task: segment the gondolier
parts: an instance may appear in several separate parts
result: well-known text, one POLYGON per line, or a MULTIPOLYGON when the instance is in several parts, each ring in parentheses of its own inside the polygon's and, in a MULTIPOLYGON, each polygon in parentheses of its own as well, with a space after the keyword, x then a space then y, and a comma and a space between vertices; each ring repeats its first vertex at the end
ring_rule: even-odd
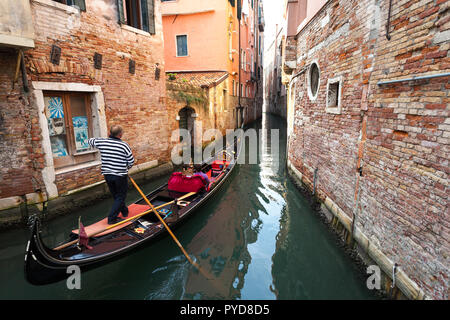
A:
MULTIPOLYGON (((165 221, 168 226, 173 227, 180 224, 194 214, 197 210, 211 199, 230 178, 236 167, 242 144, 242 140, 239 136, 236 140, 236 153, 226 152, 230 155, 229 159, 218 159, 203 163, 202 167, 204 171, 214 184, 207 192, 199 192, 197 186, 192 184, 192 180, 198 180, 202 178, 194 176, 187 178, 178 173, 177 179, 171 180, 147 194, 143 194, 141 190, 137 188, 142 197, 129 206, 129 218, 116 225, 107 225, 107 218, 76 230, 72 230, 68 239, 52 249, 43 242, 39 218, 34 219, 29 242, 26 246, 25 265, 25 276, 27 281, 34 285, 44 285, 67 279, 67 266, 78 266, 83 272, 98 267, 139 247, 156 239, 164 233, 171 233, 156 215, 165 221), (85 237, 89 238, 89 248, 85 245, 80 245, 79 237, 80 233, 86 233, 85 237), (177 219, 171 219, 175 214, 177 219), (212 171, 216 172, 213 178, 212 171)), ((231 151, 234 146, 226 146, 231 151)))
POLYGON ((128 216, 128 209, 125 203, 126 196, 128 188, 128 183, 127 179, 128 171, 134 164, 134 157, 128 144, 121 140, 123 133, 122 127, 118 125, 113 125, 110 129, 110 134, 109 138, 93 138, 89 139, 89 145, 100 150, 102 163, 101 172, 104 176, 105 180, 114 199, 114 203, 108 216, 108 224, 113 224, 122 221, 122 219, 118 217, 120 212, 124 218, 128 216))

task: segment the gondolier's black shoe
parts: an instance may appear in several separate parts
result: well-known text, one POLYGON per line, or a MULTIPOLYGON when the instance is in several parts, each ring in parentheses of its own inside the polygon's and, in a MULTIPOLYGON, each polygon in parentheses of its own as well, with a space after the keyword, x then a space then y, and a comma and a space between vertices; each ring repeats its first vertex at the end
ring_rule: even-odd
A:
POLYGON ((115 224, 119 222, 124 221, 124 219, 117 217, 113 219, 109 219, 108 217, 108 224, 110 225, 115 224))

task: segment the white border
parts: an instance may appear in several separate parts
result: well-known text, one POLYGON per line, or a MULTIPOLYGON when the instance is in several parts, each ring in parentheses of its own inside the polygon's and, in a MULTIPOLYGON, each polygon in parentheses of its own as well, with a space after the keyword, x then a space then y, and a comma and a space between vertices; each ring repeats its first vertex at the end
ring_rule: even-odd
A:
POLYGON ((307 80, 307 90, 309 98, 311 101, 315 101, 317 98, 319 94, 320 90, 320 85, 321 81, 320 80, 321 76, 321 72, 318 61, 317 60, 313 60, 310 64, 310 65, 307 71, 306 82, 307 80), (319 75, 317 92, 315 96, 311 93, 310 78, 311 68, 313 64, 316 64, 319 71, 319 75))
POLYGON ((189 55, 189 44, 188 46, 189 42, 188 35, 186 34, 176 34, 175 37, 175 49, 176 57, 188 57, 189 55), (181 56, 178 55, 177 38, 177 36, 186 36, 186 43, 187 55, 181 56))
POLYGON ((329 113, 337 114, 341 114, 341 106, 343 87, 343 79, 342 75, 331 79, 328 79, 327 83, 326 104, 326 112, 329 113), (336 84, 334 83, 339 83, 339 90, 338 97, 337 106, 333 107, 329 107, 328 105, 329 87, 331 84, 336 84))

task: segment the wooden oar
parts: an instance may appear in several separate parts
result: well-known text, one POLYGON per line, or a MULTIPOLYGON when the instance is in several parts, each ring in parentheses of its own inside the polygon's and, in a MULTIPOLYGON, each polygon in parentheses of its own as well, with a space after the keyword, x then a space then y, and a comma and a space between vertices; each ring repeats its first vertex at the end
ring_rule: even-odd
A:
POLYGON ((196 262, 192 260, 181 244, 172 232, 168 226, 158 213, 151 203, 144 194, 132 178, 129 175, 129 178, 137 190, 143 198, 151 208, 157 217, 165 227, 175 242, 179 247, 189 262, 201 272, 205 277, 205 278, 209 279, 210 277, 207 275, 205 273, 196 262))
MULTIPOLYGON (((112 225, 110 225, 102 230, 96 232, 87 236, 91 237, 104 232, 108 230, 130 221, 138 218, 151 212, 153 212, 153 208, 144 212, 124 220, 112 225)), ((57 247, 52 250, 60 250, 70 246, 77 243, 79 239, 77 239, 64 244, 57 247)), ((191 192, 178 198, 178 200, 181 200, 189 197, 197 193, 191 192)), ((168 202, 159 206, 155 208, 154 209, 157 210, 175 202, 175 200, 172 201, 168 202)))

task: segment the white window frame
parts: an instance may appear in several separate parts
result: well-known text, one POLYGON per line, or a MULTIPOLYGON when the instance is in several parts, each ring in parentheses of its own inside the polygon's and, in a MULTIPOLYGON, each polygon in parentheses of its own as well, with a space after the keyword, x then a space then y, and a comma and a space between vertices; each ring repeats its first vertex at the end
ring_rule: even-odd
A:
POLYGON ((56 175, 93 166, 100 165, 102 161, 96 160, 59 169, 55 168, 54 164, 47 119, 45 112, 44 91, 84 92, 92 94, 91 109, 93 119, 97 120, 92 122, 93 130, 93 136, 107 137, 107 125, 105 113, 105 106, 103 93, 101 87, 97 85, 94 86, 81 83, 39 82, 41 81, 32 81, 33 93, 39 112, 39 121, 42 132, 42 147, 44 152, 45 166, 42 172, 44 182, 48 194, 50 198, 58 196, 58 191, 55 182, 56 175))
POLYGON ((327 84, 326 105, 326 112, 328 113, 337 114, 341 114, 341 106, 343 87, 343 79, 342 75, 331 79, 328 79, 327 84), (339 85, 339 88, 337 105, 333 107, 328 106, 329 98, 329 86, 336 83, 340 84, 339 85))
POLYGON ((306 78, 307 84, 307 90, 308 96, 311 101, 315 101, 319 95, 320 89, 320 82, 321 71, 317 60, 313 60, 310 65, 308 69, 306 78), (314 96, 311 90, 311 81, 310 77, 311 73, 311 69, 314 63, 317 67, 319 72, 318 86, 316 95, 314 96))

